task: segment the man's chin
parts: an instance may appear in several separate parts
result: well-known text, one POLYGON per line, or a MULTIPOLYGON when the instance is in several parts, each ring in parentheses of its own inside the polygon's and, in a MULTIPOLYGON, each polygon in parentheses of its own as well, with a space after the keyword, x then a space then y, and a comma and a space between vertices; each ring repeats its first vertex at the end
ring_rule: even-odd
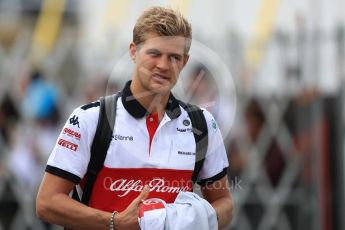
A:
POLYGON ((156 94, 165 95, 169 93, 170 93, 170 92, 172 88, 170 85, 152 85, 151 90, 152 93, 156 94))

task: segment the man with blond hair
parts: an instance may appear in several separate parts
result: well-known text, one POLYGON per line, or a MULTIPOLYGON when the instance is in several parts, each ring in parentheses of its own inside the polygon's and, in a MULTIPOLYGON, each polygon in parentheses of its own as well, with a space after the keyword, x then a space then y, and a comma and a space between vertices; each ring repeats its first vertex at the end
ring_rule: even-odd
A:
MULTIPOLYGON (((96 129, 99 118, 100 105, 99 101, 84 105, 74 110, 68 119, 51 154, 37 197, 37 213, 40 218, 48 222, 64 226, 71 229, 139 229, 138 219, 139 207, 143 200, 152 197, 158 198, 172 204, 180 191, 192 191, 191 179, 195 165, 196 153, 196 143, 189 113, 172 94, 171 90, 175 85, 181 72, 189 58, 188 54, 191 44, 191 27, 187 20, 178 12, 164 7, 152 7, 145 11, 138 19, 133 30, 133 40, 129 47, 129 53, 135 65, 131 79, 116 98, 116 116, 111 139, 104 162, 93 186, 90 198, 86 205, 71 198, 69 195, 76 185, 78 194, 82 193, 92 150, 92 142, 97 134, 96 129)), ((204 197, 213 207, 218 219, 218 226, 222 228, 229 224, 232 217, 233 204, 228 184, 227 172, 228 162, 221 134, 211 114, 202 109, 207 125, 208 133, 207 137, 208 145, 201 169, 197 177, 204 197)))

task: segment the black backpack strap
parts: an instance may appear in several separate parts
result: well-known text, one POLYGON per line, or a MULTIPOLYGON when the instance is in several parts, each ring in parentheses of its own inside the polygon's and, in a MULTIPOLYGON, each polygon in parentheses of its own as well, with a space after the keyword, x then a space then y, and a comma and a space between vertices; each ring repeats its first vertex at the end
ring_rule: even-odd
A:
POLYGON ((197 106, 186 103, 179 101, 180 105, 186 110, 190 118, 192 124, 193 132, 196 144, 196 154, 194 172, 193 170, 192 178, 193 184, 197 181, 199 173, 202 168, 206 154, 208 146, 208 132, 207 123, 204 116, 203 111, 198 107, 197 106))
POLYGON ((113 128, 115 124, 116 108, 117 100, 121 93, 117 93, 116 95, 112 95, 100 98, 100 104, 99 117, 97 127, 91 148, 91 154, 86 175, 86 180, 81 201, 83 204, 88 205, 91 196, 92 190, 98 174, 103 167, 104 163, 111 140, 113 132, 113 128))

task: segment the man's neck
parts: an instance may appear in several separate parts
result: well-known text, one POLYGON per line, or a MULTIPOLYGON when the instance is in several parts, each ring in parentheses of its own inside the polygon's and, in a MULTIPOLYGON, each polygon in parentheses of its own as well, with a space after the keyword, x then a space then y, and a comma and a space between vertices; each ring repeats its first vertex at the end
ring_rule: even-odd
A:
POLYGON ((160 121, 164 115, 166 106, 167 106, 168 100, 169 100, 170 92, 165 95, 155 93, 151 91, 148 91, 138 86, 135 81, 132 81, 131 86, 130 84, 130 89, 135 99, 150 113, 157 113, 160 121))

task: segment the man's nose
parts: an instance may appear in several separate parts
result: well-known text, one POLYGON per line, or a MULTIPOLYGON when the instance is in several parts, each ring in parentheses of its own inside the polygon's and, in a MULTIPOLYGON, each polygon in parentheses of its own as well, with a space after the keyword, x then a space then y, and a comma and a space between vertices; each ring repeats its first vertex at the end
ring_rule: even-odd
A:
POLYGON ((168 70, 170 65, 169 60, 169 58, 163 55, 164 56, 161 56, 158 60, 157 64, 157 68, 159 68, 161 70, 168 70))

